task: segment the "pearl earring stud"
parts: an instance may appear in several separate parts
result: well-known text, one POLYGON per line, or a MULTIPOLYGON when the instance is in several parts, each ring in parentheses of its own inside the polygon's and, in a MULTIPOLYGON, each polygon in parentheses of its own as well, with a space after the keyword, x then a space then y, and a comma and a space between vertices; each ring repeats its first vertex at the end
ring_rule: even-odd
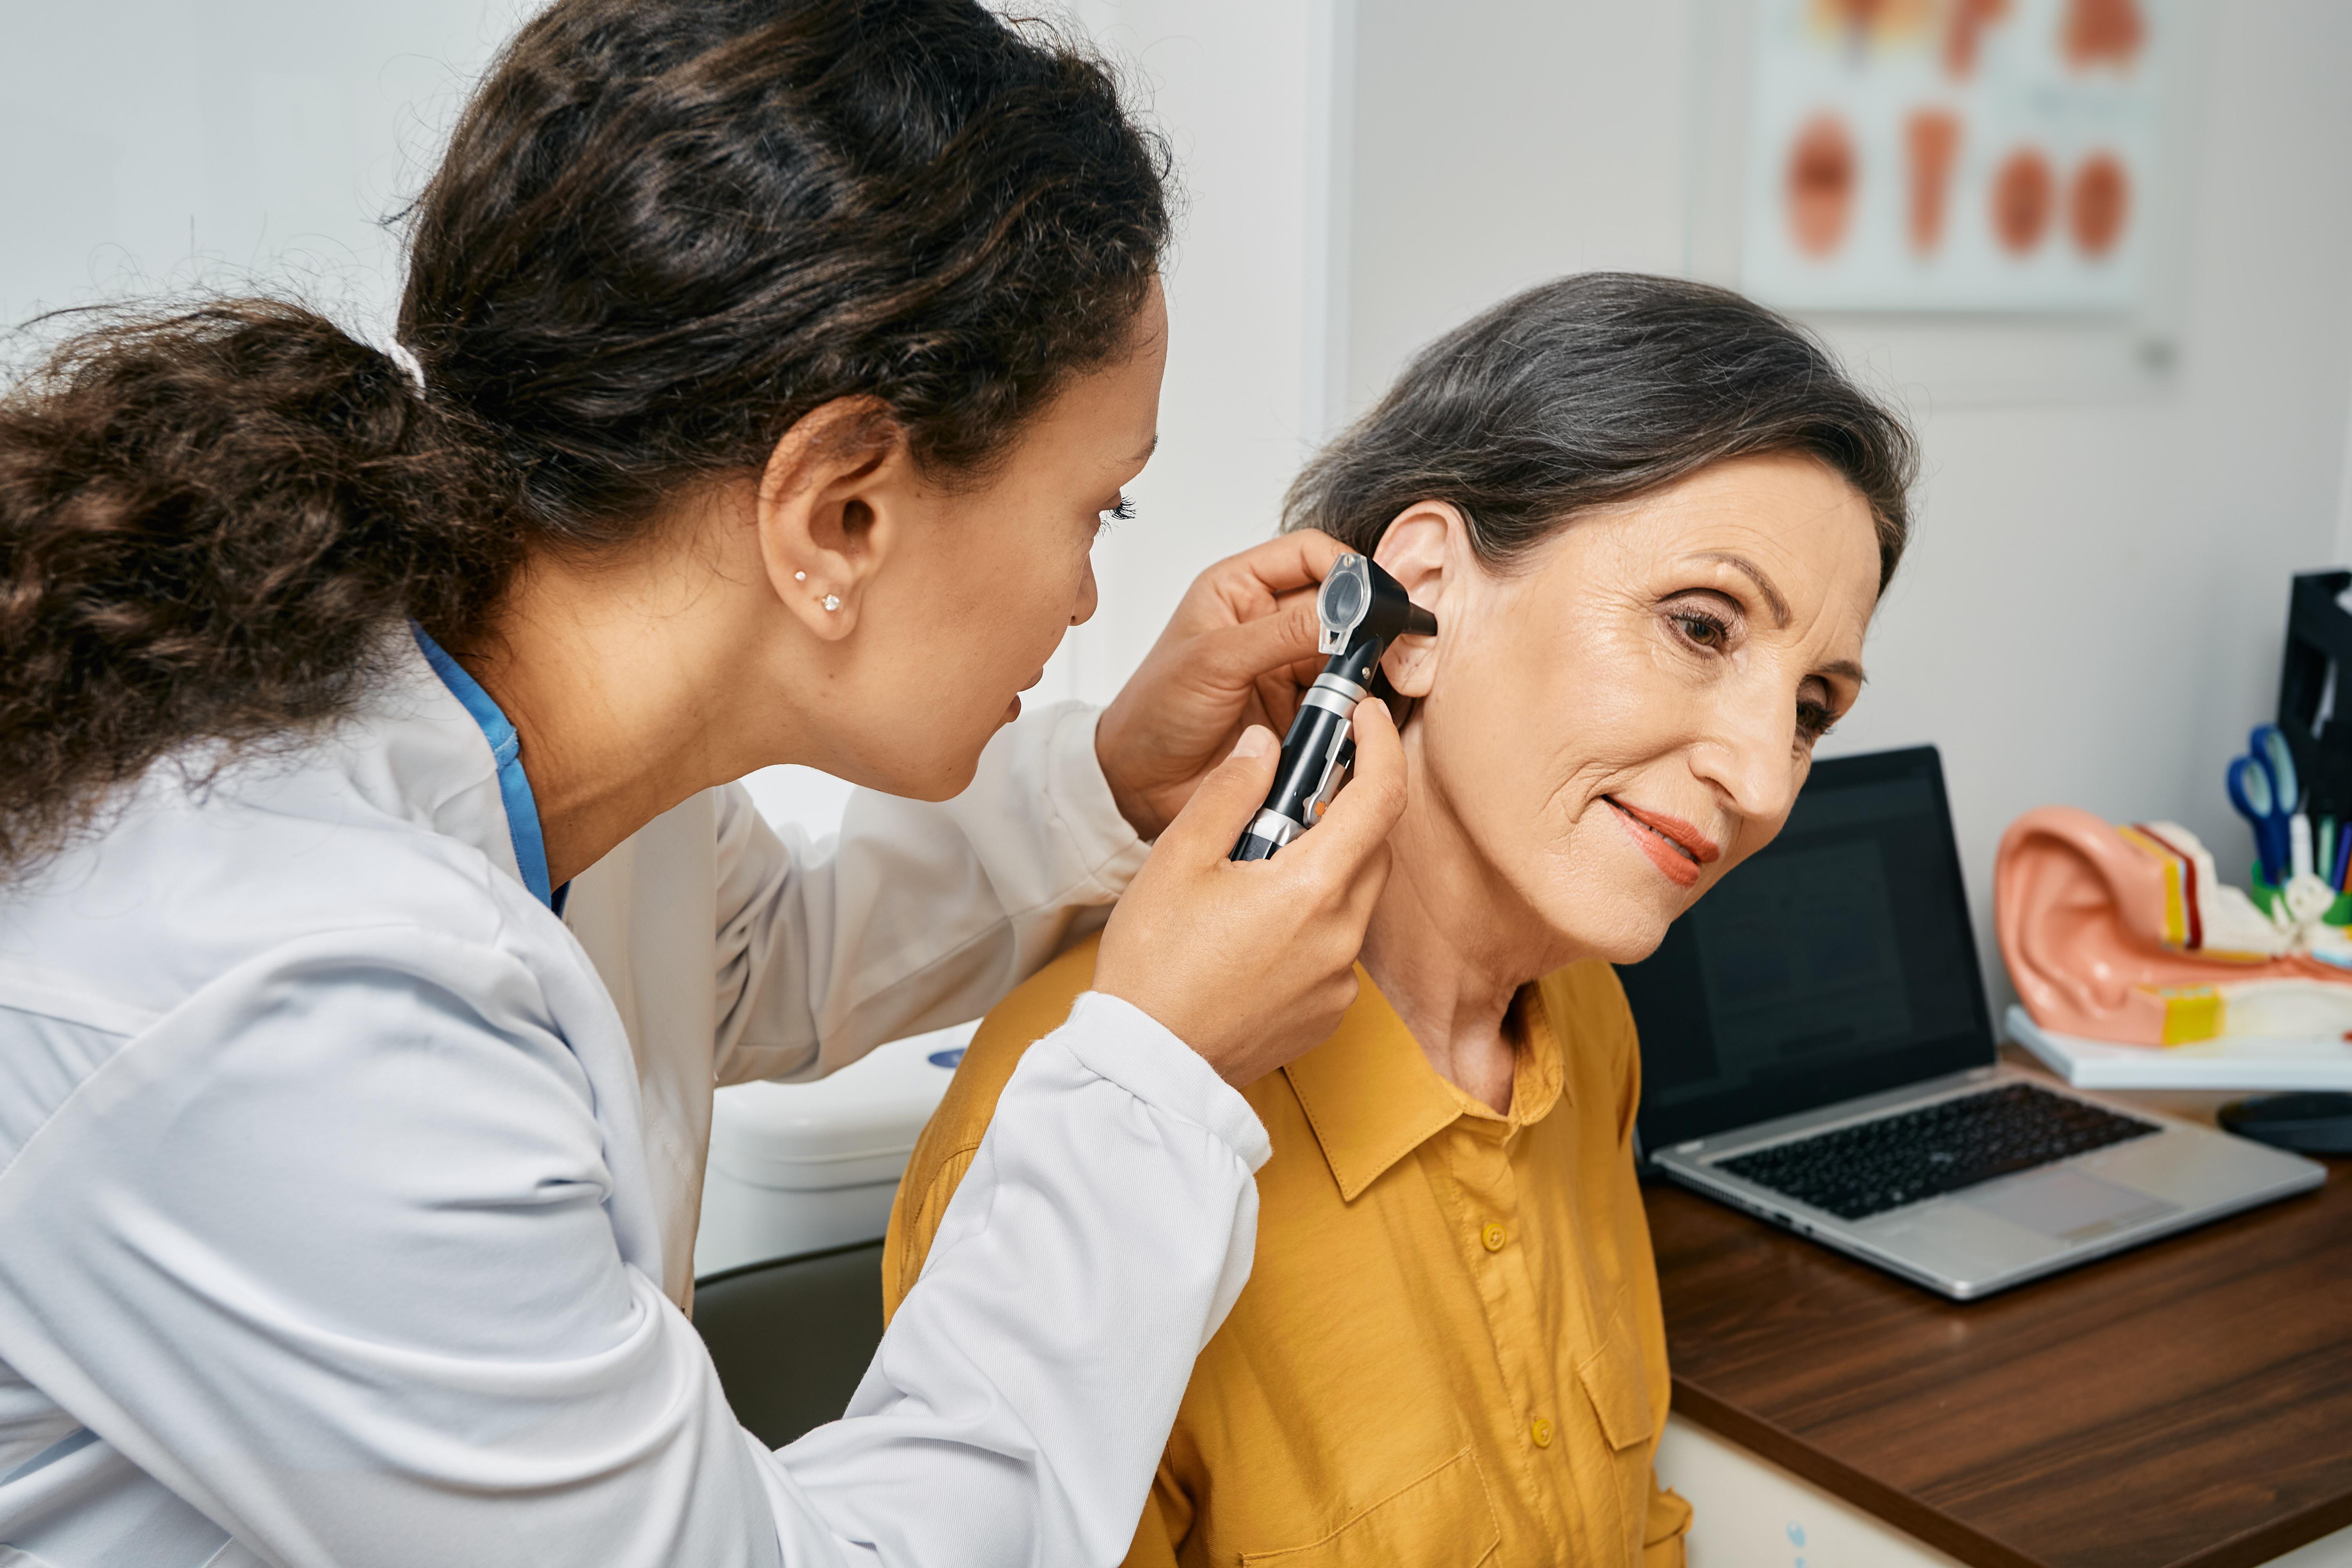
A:
POLYGON ((794 577, 795 582, 805 582, 807 574, 804 570, 795 572, 794 577))
POLYGON ((822 600, 823 607, 829 612, 837 611, 841 605, 841 600, 837 595, 831 594, 826 594, 822 600))

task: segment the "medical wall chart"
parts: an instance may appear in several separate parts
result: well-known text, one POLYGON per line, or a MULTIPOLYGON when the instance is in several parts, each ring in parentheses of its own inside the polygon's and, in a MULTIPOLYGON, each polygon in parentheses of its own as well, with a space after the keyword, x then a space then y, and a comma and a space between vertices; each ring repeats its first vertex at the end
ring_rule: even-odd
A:
POLYGON ((2158 0, 1756 0, 1742 244, 1742 285, 1761 301, 1790 309, 2124 313, 2138 308, 2147 268, 2147 220, 2158 168, 2168 8, 2158 0))

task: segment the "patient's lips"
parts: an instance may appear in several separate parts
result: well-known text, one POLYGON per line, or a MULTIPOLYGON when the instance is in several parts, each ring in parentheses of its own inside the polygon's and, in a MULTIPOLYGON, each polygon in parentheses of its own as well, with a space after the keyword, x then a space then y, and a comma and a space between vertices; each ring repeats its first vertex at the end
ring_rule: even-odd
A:
POLYGON ((1720 858, 1720 848, 1694 825, 1669 815, 1634 806, 1613 796, 1603 796, 1636 845, 1668 879, 1683 889, 1695 886, 1699 878, 1701 867, 1720 858))

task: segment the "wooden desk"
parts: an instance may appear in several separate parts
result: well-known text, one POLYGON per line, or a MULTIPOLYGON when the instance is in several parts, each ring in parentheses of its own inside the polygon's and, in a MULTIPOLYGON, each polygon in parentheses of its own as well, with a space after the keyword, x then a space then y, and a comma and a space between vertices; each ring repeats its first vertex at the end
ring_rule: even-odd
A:
MULTIPOLYGON (((1648 1189, 1649 1215, 1661 1277, 1677 1412, 1967 1563, 1985 1568, 2242 1568, 2352 1524, 2352 1160, 2336 1160, 2322 1189, 1975 1303, 1956 1304, 1692 1193, 1662 1185, 1648 1189)), ((2158 1110, 2206 1117, 2223 1096, 2116 1095, 2158 1110)))

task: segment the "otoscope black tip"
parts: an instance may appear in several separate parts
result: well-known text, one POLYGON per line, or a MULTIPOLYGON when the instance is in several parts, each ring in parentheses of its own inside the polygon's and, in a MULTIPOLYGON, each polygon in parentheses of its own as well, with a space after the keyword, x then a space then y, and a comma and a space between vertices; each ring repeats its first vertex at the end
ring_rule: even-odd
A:
POLYGON ((1402 635, 1423 636, 1434 636, 1438 629, 1438 624, 1433 612, 1417 605, 1412 605, 1409 608, 1402 635))

